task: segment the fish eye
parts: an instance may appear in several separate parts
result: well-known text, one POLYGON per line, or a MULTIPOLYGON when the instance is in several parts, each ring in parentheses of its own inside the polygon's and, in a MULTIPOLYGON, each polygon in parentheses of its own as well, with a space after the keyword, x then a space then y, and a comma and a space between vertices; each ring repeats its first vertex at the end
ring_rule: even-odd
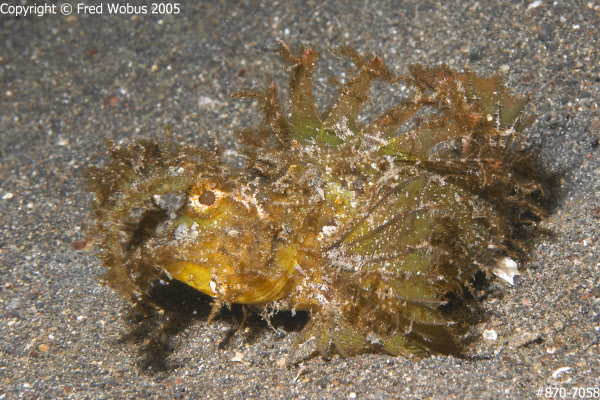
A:
POLYGON ((216 188, 216 185, 208 183, 198 184, 193 187, 190 192, 189 199, 191 205, 196 212, 202 212, 207 210, 216 204, 222 196, 222 192, 216 188))
POLYGON ((197 201, 202 204, 206 206, 211 206, 215 203, 216 199, 215 193, 213 191, 209 190, 205 190, 198 196, 197 201))

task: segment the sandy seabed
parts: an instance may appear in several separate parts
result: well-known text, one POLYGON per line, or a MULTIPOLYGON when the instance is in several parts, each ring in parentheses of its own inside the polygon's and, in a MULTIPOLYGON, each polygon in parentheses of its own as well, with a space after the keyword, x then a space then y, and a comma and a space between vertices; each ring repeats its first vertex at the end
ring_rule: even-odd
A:
MULTIPOLYGON (((39 398, 105 399, 120 398, 281 398, 285 399, 490 398, 555 398, 600 397, 600 318, 600 113, 599 2, 495 1, 426 2, 364 1, 282 2, 238 1, 201 2, 181 2, 179 14, 126 13, 122 14, 79 12, 18 17, 0 14, 0 399, 39 398), (431 357, 420 361, 374 355, 326 360, 316 357, 291 368, 284 365, 296 334, 288 321, 275 331, 255 317, 241 332, 231 333, 240 320, 236 310, 207 325, 203 305, 194 306, 198 316, 154 327, 130 317, 130 306, 111 290, 98 284, 103 268, 92 251, 74 249, 86 238, 91 197, 86 191, 81 171, 102 156, 104 139, 136 139, 158 135, 164 123, 173 126, 178 140, 201 144, 214 131, 226 146, 234 129, 246 126, 256 114, 250 103, 231 100, 230 95, 243 88, 259 87, 273 77, 283 86, 286 75, 277 59, 277 37, 290 44, 311 43, 322 49, 346 44, 382 55, 386 63, 400 74, 410 63, 445 64, 486 76, 502 72, 511 91, 532 96, 528 109, 538 117, 527 133, 546 169, 564 176, 554 211, 543 223, 550 233, 538 239, 514 287, 495 282, 483 305, 485 320, 474 328, 470 357, 431 357), (157 350, 148 345, 148 332, 164 332, 157 350)), ((327 56, 317 72, 316 92, 323 105, 334 93, 325 78, 340 70, 339 62, 327 56)))

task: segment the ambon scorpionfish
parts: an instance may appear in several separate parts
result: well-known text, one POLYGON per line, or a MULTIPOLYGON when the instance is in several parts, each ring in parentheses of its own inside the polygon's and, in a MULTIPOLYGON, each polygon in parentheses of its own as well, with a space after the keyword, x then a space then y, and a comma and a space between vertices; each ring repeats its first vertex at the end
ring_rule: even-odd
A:
POLYGON ((123 145, 109 144, 110 159, 100 166, 90 167, 88 181, 95 195, 95 229, 108 283, 135 301, 143 301, 150 287, 159 279, 176 279, 212 297, 214 310, 233 303, 274 310, 310 311, 311 319, 299 335, 325 357, 335 352, 345 356, 372 351, 400 355, 454 354, 461 351, 460 335, 469 320, 446 310, 449 300, 460 303, 476 274, 491 272, 498 262, 518 256, 520 245, 516 232, 539 221, 543 213, 535 200, 541 193, 540 183, 524 172, 527 156, 518 145, 521 132, 531 120, 521 115, 527 99, 510 94, 499 77, 483 79, 469 72, 461 74, 445 66, 410 65, 407 75, 395 76, 377 55, 361 55, 351 48, 340 48, 333 53, 350 59, 355 67, 353 75, 340 87, 337 99, 324 113, 319 113, 313 99, 312 78, 320 56, 316 49, 307 45, 295 53, 280 42, 280 53, 289 67, 289 104, 283 107, 274 83, 260 91, 239 93, 238 97, 249 97, 260 102, 262 123, 238 132, 240 165, 223 162, 223 150, 147 139, 123 145), (374 81, 402 87, 412 94, 365 124, 358 116, 374 81), (174 195, 179 205, 166 209, 159 199, 174 195))

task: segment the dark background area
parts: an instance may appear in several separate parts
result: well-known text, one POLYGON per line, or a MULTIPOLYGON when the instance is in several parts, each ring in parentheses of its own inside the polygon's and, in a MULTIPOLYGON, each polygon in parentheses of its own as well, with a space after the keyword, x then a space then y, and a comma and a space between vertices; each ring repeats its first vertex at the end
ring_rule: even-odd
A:
MULTIPOLYGON (((103 15, 0 16, 0 399, 33 398, 382 398, 533 398, 539 389, 555 386, 567 389, 600 387, 600 252, 598 225, 600 221, 600 115, 597 108, 600 91, 600 3, 596 1, 461 1, 457 2, 359 1, 286 2, 235 1, 181 2, 178 15, 109 15, 105 4, 103 15), (240 331, 233 332, 242 317, 239 308, 226 312, 211 325, 206 323, 207 303, 194 293, 184 293, 186 312, 147 319, 99 281, 103 269, 91 250, 82 247, 90 221, 90 200, 80 173, 103 158, 103 139, 127 140, 158 136, 164 123, 174 126, 176 140, 202 144, 212 131, 224 145, 235 147, 230 134, 258 118, 250 101, 231 100, 230 95, 243 88, 260 88, 273 77, 282 89, 287 77, 278 56, 277 37, 291 46, 311 42, 324 54, 315 80, 318 103, 324 107, 335 93, 325 78, 345 72, 347 65, 327 55, 327 48, 345 45, 381 55, 392 70, 402 74, 410 63, 447 64, 459 70, 470 69, 483 77, 502 72, 511 91, 532 96, 527 110, 538 118, 527 133, 544 168, 563 175, 558 204, 543 226, 553 233, 538 239, 514 287, 497 280, 482 305, 486 319, 474 328, 469 358, 433 357, 419 361, 380 355, 308 360, 294 367, 285 367, 300 321, 284 316, 271 328, 254 315, 240 331), (483 331, 497 332, 497 340, 483 339, 483 331)), ((392 104, 394 93, 381 91, 369 107, 376 111, 392 104)))

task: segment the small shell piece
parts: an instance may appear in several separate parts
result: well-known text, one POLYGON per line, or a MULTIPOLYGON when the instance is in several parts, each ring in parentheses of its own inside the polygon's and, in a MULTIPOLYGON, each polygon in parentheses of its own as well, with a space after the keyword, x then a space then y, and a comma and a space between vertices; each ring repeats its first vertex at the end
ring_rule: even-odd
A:
POLYGON ((495 268, 492 269, 492 271, 495 275, 509 283, 510 285, 514 285, 514 277, 520 274, 518 270, 518 264, 512 259, 508 257, 501 257, 497 262, 495 268))

